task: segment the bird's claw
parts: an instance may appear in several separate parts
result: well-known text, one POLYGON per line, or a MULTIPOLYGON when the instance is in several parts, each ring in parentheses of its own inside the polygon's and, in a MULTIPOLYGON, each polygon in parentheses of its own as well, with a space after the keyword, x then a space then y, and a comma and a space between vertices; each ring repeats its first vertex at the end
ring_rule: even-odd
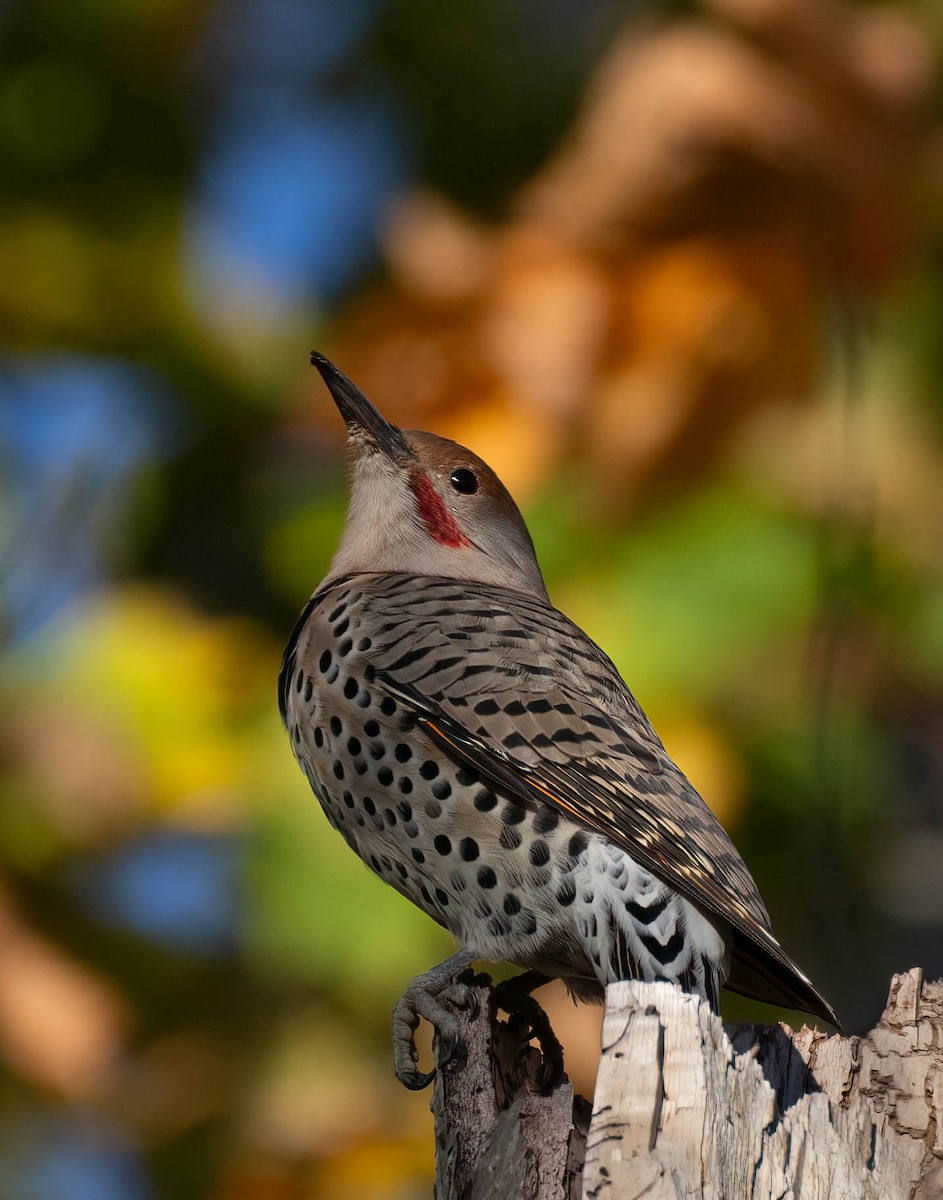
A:
POLYGON ((424 1089, 431 1083, 435 1076, 435 1070, 427 1072, 396 1068, 396 1074, 401 1084, 408 1089, 414 1091, 420 1091, 424 1089))
POLYGON ((470 977, 466 982, 466 974, 471 958, 466 952, 462 952, 415 979, 406 990, 393 1011, 393 1045, 395 1073, 400 1082, 410 1090, 422 1090, 434 1079, 437 1070, 461 1068, 467 1058, 467 1050, 454 1009, 468 1009, 474 1003, 470 977), (434 1045, 436 1065, 430 1073, 418 1070, 418 1052, 415 1041, 415 1032, 422 1017, 433 1025, 436 1035, 434 1045))
MULTIPOLYGON (((474 987, 490 981, 485 977, 474 975, 468 968, 471 960, 467 952, 462 952, 413 980, 394 1009, 393 1020, 394 1069, 399 1081, 410 1090, 422 1090, 434 1079, 437 1071, 459 1070, 467 1060, 467 1048, 455 1010, 470 1009, 475 1003, 474 987), (423 1017, 435 1028, 435 1068, 427 1073, 419 1070, 415 1033, 423 1017)), ((540 1046, 541 1058, 533 1081, 542 1095, 551 1092, 564 1077, 563 1051, 543 1009, 529 992, 547 980, 536 972, 527 972, 498 984, 494 989, 495 1005, 509 1015, 508 1024, 516 1037, 525 1043, 535 1037, 540 1046)))

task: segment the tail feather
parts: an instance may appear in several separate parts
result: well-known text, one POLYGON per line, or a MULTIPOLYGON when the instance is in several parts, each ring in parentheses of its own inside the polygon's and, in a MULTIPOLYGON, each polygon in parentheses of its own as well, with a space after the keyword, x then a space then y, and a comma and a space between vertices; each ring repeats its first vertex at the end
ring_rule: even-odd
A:
POLYGON ((841 1024, 833 1008, 794 964, 781 952, 784 962, 770 953, 761 945, 734 930, 730 972, 724 986, 729 990, 759 1001, 806 1012, 825 1020, 841 1032, 841 1024))

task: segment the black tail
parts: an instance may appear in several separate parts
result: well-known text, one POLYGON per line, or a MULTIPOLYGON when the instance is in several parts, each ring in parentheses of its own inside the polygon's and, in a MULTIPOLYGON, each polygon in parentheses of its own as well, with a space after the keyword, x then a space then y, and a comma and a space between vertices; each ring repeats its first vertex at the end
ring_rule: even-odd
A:
POLYGON ((752 999, 779 1006, 810 1013, 827 1021, 841 1032, 841 1025, 833 1008, 780 949, 778 955, 734 929, 731 969, 724 986, 728 989, 752 999))

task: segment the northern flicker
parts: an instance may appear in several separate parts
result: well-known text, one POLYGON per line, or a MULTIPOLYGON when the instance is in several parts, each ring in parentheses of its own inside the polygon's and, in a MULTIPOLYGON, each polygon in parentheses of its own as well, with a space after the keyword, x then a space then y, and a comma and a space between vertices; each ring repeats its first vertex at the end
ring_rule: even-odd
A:
POLYGON ((286 649, 279 681, 280 709, 297 758, 331 824, 374 872, 450 931, 462 949, 411 985, 393 1016, 396 1072, 408 1086, 422 1086, 412 1035, 421 1013, 438 1024, 441 1044, 453 1038, 448 1013, 438 998, 474 959, 515 964, 529 972, 527 986, 560 976, 575 995, 598 999, 605 985, 619 979, 667 980, 706 999, 717 1011, 721 985, 753 998, 812 1013, 838 1025, 833 1010, 779 946, 755 883, 725 831, 670 757, 612 662, 592 640, 550 603, 526 525, 512 498, 493 471, 467 448, 428 432, 402 431, 386 421, 353 383, 322 355, 311 354, 348 428, 353 478, 346 527, 332 566, 301 614, 286 649))

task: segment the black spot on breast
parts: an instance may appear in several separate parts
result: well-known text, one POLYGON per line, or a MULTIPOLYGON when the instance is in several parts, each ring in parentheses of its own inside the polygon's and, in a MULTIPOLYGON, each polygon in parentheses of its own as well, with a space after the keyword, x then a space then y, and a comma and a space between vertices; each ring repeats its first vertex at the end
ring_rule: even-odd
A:
POLYGON ((404 824, 404 830, 408 837, 412 839, 417 837, 419 832, 418 824, 413 820, 407 820, 404 824))
POLYGON ((526 815, 526 810, 521 806, 513 802, 509 802, 502 811, 501 818, 504 823, 511 825, 522 823, 526 815))
POLYGON ((332 664, 332 655, 330 650, 326 649, 321 654, 318 665, 321 673, 326 673, 332 664))
POLYGON ((448 905, 449 901, 449 896, 442 888, 436 887, 435 892, 435 896, 440 905, 444 907, 448 905))
POLYGON ((361 744, 358 738, 354 737, 348 738, 347 747, 348 753, 353 756, 358 756, 361 752, 361 744))
POLYGON ((474 805, 477 810, 484 812, 492 810, 497 805, 497 799, 493 792, 486 788, 481 788, 476 794, 474 798, 474 805))
POLYGON ((537 923, 533 914, 528 911, 524 911, 520 916, 518 923, 519 932, 524 935, 531 935, 535 933, 537 928, 537 923))
POLYGON ((584 852, 588 845, 588 836, 582 831, 578 831, 571 836, 568 845, 568 852, 571 858, 576 859, 584 852))
POLYGON ((559 814, 556 809, 546 806, 539 810, 535 816, 533 822, 533 828, 536 833, 545 834, 555 830, 559 822, 559 814))
POLYGON ((393 828, 397 823, 397 818, 392 809, 386 808, 383 813, 383 817, 386 824, 389 828, 393 828))
POLYGON ((301 693, 304 684, 305 678, 303 671, 299 669, 295 678, 295 689, 297 693, 301 693))
POLYGON ((480 851, 477 842, 473 839, 469 837, 461 838, 459 845, 459 854, 464 861, 470 862, 476 860, 479 856, 480 851))
POLYGON ((503 904, 503 908, 505 913, 510 916, 515 915, 521 911, 521 904, 518 898, 513 893, 509 893, 504 897, 503 904))
POLYGON ((397 872, 404 883, 408 878, 408 872, 405 866, 397 861, 396 866, 397 872))
POLYGON ((313 693, 313 685, 312 681, 309 677, 305 682, 304 689, 304 698, 307 703, 311 701, 313 693))
POLYGON ((423 864, 425 861, 425 854, 419 849, 415 847, 411 851, 412 857, 417 864, 423 864))
POLYGON ((413 788, 413 781, 407 776, 403 776, 399 778, 398 783, 399 790, 404 794, 408 794, 412 792, 413 788))
POLYGON ((317 726, 314 731, 314 741, 317 748, 320 749, 324 747, 324 733, 320 726, 317 726))
POLYGON ((349 618, 345 618, 334 626, 334 633, 335 637, 341 637, 346 633, 349 626, 349 618))
POLYGON ((445 856, 451 853, 452 845, 450 840, 446 835, 438 834, 434 839, 433 843, 436 850, 439 854, 445 856))
POLYGON ((330 722, 330 729, 333 736, 338 737, 342 734, 342 723, 336 715, 331 717, 330 722))
POLYGON ((363 637, 358 640, 357 645, 358 651, 363 652, 369 650, 372 643, 370 637, 363 637))
POLYGON ((354 808, 354 800, 353 796, 349 790, 344 790, 342 794, 343 801, 347 808, 352 809, 354 808))
POLYGON ((353 700, 359 689, 358 681, 353 677, 349 677, 345 682, 343 690, 344 695, 348 700, 353 700))
POLYGON ((412 750, 408 744, 400 743, 395 746, 394 756, 399 763, 406 763, 412 758, 412 750))
POLYGON ((374 801, 371 797, 367 796, 363 798, 362 803, 364 810, 371 816, 375 815, 376 811, 376 806, 374 801))
POLYGON ((369 737, 374 738, 378 736, 380 731, 378 721, 371 719, 364 724, 364 733, 369 737))
POLYGON ((397 708, 396 702, 390 697, 388 696, 383 698, 380 704, 380 708, 381 712, 388 716, 392 716, 396 712, 397 708))
POLYGON ((343 780, 345 773, 343 764, 339 761, 335 761, 333 764, 333 773, 338 780, 343 780))
POLYGON ((377 777, 378 781, 382 786, 387 787, 393 782, 393 773, 391 769, 387 767, 381 767, 377 772, 377 777))
POLYGON ((550 857, 549 845, 543 839, 536 839, 531 845, 529 849, 529 857, 532 864, 536 866, 541 866, 547 863, 550 857))
POLYGON ((412 805, 407 801, 403 800, 398 803, 396 807, 398 812, 404 821, 412 818, 412 805))
POLYGON ((444 779, 438 779, 432 784, 431 789, 433 795, 440 800, 446 799, 451 795, 452 791, 451 785, 444 779))
POLYGON ((436 819, 441 815, 442 811, 441 805, 434 799, 426 802, 424 809, 426 815, 432 819, 436 819))
POLYGON ((352 648, 353 643, 351 637, 345 637, 338 645, 337 649, 339 655, 343 657, 347 655, 352 648))
POLYGON ((419 771, 420 776, 427 781, 436 778, 439 773, 439 768, 437 763, 433 760, 427 760, 421 764, 419 771))
POLYGON ((561 884, 556 893, 556 900, 560 905, 565 907, 571 905, 575 899, 576 895, 576 888, 570 880, 564 880, 561 884))
POLYGON ((504 825, 499 836, 499 843, 501 847, 507 850, 513 850, 520 847, 522 840, 519 830, 514 826, 504 825))
POLYGON ((496 886, 497 880, 495 873, 492 868, 485 866, 478 869, 477 878, 478 883, 482 888, 489 889, 496 886))

